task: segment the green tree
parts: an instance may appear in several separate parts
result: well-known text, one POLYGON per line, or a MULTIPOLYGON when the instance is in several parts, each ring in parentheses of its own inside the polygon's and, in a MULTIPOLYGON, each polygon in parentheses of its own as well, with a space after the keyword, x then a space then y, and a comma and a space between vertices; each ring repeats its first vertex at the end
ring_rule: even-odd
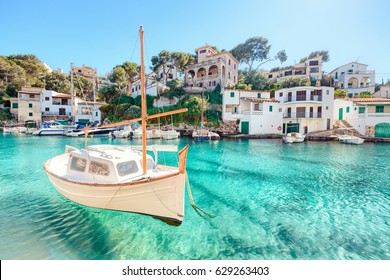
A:
POLYGON ((77 97, 79 97, 83 99, 92 100, 93 98, 93 85, 92 81, 80 75, 75 75, 74 80, 74 84, 73 89, 77 97))
POLYGON ((366 91, 358 93, 355 97, 360 98, 371 98, 375 97, 370 93, 372 92, 366 91))
POLYGON ((188 110, 187 114, 190 118, 194 120, 194 122, 197 126, 197 123, 198 125, 200 118, 201 120, 202 108, 204 113, 209 107, 208 101, 205 99, 203 99, 197 96, 195 96, 190 98, 184 102, 184 107, 188 108, 188 110), (203 107, 202 106, 203 103, 203 107))
POLYGON ((130 120, 131 117, 132 118, 139 118, 141 115, 141 108, 139 106, 133 105, 131 106, 130 106, 126 112, 126 113, 130 120))
POLYGON ((324 62, 328 62, 330 60, 329 53, 329 52, 325 50, 320 50, 322 51, 315 51, 311 53, 310 53, 308 57, 305 57, 300 60, 300 63, 305 62, 306 60, 314 58, 318 56, 322 56, 322 61, 324 62))
POLYGON ((24 55, 19 54, 17 55, 12 55, 8 56, 8 60, 16 63, 16 64, 24 69, 26 73, 27 83, 28 86, 44 87, 45 83, 45 77, 48 73, 48 67, 43 64, 35 55, 30 54, 24 55))
POLYGON ((0 56, 0 90, 4 90, 10 85, 18 90, 20 90, 22 86, 28 85, 27 84, 27 78, 25 70, 14 62, 15 61, 10 60, 5 56, 0 56))
POLYGON ((98 93, 98 98, 100 101, 104 101, 108 103, 113 102, 111 101, 117 98, 118 98, 118 90, 116 86, 114 85, 110 85, 112 86, 105 86, 100 89, 98 93))
POLYGON ((293 77, 291 78, 285 79, 281 84, 282 88, 289 88, 301 86, 308 86, 310 85, 310 81, 309 80, 305 78, 303 79, 297 77, 293 77))
MULTIPOLYGON (((146 102, 147 108, 153 108, 153 105, 155 97, 151 96, 147 94, 146 95, 146 102)), ((141 107, 142 109, 141 102, 141 95, 140 95, 135 98, 134 99, 134 103, 135 105, 141 107)))
POLYGON ((70 91, 70 84, 69 77, 66 75, 62 73, 55 72, 53 71, 45 76, 45 89, 50 90, 57 91, 55 92, 69 93, 70 91))
POLYGON ((125 70, 122 66, 118 65, 119 66, 114 67, 112 72, 108 75, 109 80, 114 83, 116 83, 118 91, 121 93, 125 91, 126 90, 128 78, 125 70))
POLYGON ((240 62, 248 65, 248 72, 256 72, 260 66, 270 61, 278 60, 282 63, 287 60, 287 56, 285 50, 280 51, 273 57, 269 57, 269 53, 271 46, 266 38, 262 37, 253 37, 248 39, 243 43, 239 44, 230 51, 235 58, 240 62), (257 66, 254 65, 258 62, 257 66))
POLYGON ((337 98, 343 98, 347 97, 347 93, 346 90, 340 89, 336 89, 334 92, 334 96, 335 100, 337 98))

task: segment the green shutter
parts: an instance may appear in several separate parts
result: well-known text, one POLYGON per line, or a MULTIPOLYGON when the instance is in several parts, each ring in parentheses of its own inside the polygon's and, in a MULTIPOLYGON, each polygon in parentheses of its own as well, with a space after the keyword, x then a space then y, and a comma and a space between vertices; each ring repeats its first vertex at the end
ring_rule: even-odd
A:
POLYGON ((384 106, 376 106, 376 113, 383 113, 384 111, 384 106))
POLYGON ((31 103, 29 103, 29 108, 32 108, 33 106, 33 104, 31 103))
POLYGON ((257 98, 261 98, 261 93, 257 93, 257 98))
POLYGON ((346 107, 346 113, 349 113, 350 111, 350 107, 346 107))
POLYGON ((230 95, 230 97, 234 97, 234 92, 231 92, 230 95))
POLYGON ((272 112, 273 108, 271 104, 269 107, 269 111, 272 112))
POLYGON ((18 103, 12 103, 12 107, 13 109, 17 109, 18 107, 18 103))
POLYGON ((30 117, 34 115, 33 114, 31 111, 29 114, 30 117))
POLYGON ((359 114, 364 114, 365 112, 365 107, 359 107, 359 114))

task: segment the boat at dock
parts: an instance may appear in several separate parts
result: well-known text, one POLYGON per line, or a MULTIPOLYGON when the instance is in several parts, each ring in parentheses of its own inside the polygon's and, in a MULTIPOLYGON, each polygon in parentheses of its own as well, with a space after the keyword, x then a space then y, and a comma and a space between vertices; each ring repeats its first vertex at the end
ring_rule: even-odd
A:
POLYGON ((338 141, 341 143, 348 144, 352 144, 356 145, 363 144, 365 140, 353 134, 355 133, 349 128, 344 129, 345 133, 341 134, 337 134, 338 141))
POLYGON ((288 143, 300 143, 304 142, 305 138, 305 136, 300 133, 294 132, 290 132, 292 133, 288 133, 282 138, 282 142, 287 144, 288 143))

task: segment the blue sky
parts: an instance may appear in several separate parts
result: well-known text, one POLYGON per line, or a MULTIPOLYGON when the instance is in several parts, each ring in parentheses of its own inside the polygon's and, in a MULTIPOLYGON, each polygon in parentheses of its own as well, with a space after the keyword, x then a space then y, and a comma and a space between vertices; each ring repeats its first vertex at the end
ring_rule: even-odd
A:
MULTIPOLYGON (((355 60, 369 65, 369 70, 376 70, 376 83, 390 79, 390 1, 382 0, 363 1, 359 0, 258 0, 226 0, 222 1, 214 0, 183 1, 175 0, 156 1, 114 0, 110 1, 94 0, 38 0, 34 1, 20 0, 1 0, 0 5, 1 14, 0 55, 21 54, 33 53, 54 69, 61 68, 68 72, 71 61, 77 66, 84 64, 97 68, 99 74, 105 74, 115 66, 127 60, 139 63, 139 48, 138 31, 140 23, 144 26, 146 63, 150 65, 150 58, 163 50, 193 53, 196 48, 206 44, 229 50, 253 36, 262 36, 268 39, 272 46, 270 54, 274 55, 277 51, 285 49, 289 58, 282 66, 292 65, 311 52, 318 50, 329 50, 330 61, 324 64, 324 70, 328 72, 339 66, 355 60)), ((281 65, 276 62, 263 64, 262 69, 267 69, 281 65)))

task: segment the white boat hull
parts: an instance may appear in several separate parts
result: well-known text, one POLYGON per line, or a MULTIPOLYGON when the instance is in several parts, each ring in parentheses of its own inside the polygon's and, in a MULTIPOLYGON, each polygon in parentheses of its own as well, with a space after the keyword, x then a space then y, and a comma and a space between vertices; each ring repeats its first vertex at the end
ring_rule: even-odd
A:
POLYGON ((42 136, 49 135, 63 135, 65 130, 66 129, 40 129, 35 131, 31 134, 36 135, 42 136))
POLYGON ((340 135, 338 139, 339 141, 339 142, 347 144, 353 144, 357 145, 362 144, 364 143, 364 139, 357 137, 347 137, 349 136, 345 137, 340 137, 340 135))
POLYGON ((151 181, 145 180, 141 182, 134 181, 126 183, 116 184, 95 184, 78 182, 68 179, 61 178, 50 171, 56 163, 54 158, 45 163, 45 170, 48 174, 50 180, 60 194, 72 201, 87 206, 97 208, 115 210, 143 214, 153 216, 175 224, 180 224, 184 216, 184 196, 185 174, 177 172, 164 178, 156 178, 151 181))
POLYGON ((282 138, 283 142, 286 143, 300 143, 304 142, 305 138, 306 137, 302 135, 297 133, 291 134, 290 133, 288 134, 282 138))

